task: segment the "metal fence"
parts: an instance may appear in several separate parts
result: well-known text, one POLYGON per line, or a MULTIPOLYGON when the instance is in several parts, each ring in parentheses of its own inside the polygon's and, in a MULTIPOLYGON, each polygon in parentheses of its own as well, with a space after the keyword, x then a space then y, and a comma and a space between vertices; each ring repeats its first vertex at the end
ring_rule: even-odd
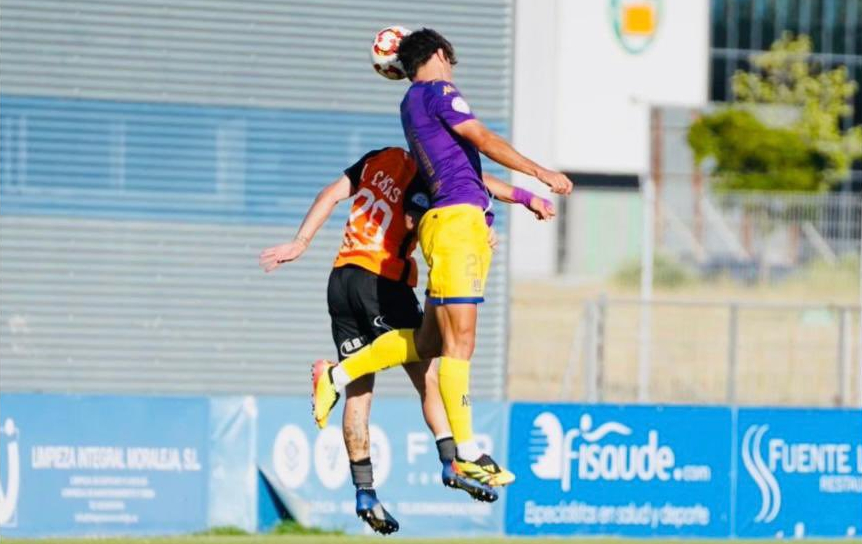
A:
POLYGON ((681 300, 656 300, 646 303, 636 298, 600 298, 585 302, 559 393, 561 400, 584 400, 590 402, 641 402, 695 404, 845 406, 862 404, 862 354, 859 343, 859 307, 851 305, 795 304, 758 302, 716 302, 681 300))
POLYGON ((850 193, 804 194, 777 194, 736 192, 693 195, 675 190, 664 194, 656 216, 657 250, 690 265, 702 275, 711 276, 722 274, 750 283, 780 280, 800 267, 816 261, 831 267, 859 253, 860 219, 862 215, 862 196, 850 193))
POLYGON ((655 227, 656 251, 688 265, 702 276, 725 275, 744 282, 761 284, 779 281, 800 267, 815 262, 831 267, 859 252, 860 226, 862 222, 862 194, 850 190, 862 184, 862 171, 851 171, 847 180, 835 187, 838 191, 822 193, 795 193, 719 191, 708 174, 708 168, 697 166, 687 140, 689 127, 701 112, 680 108, 656 108, 652 116, 650 177, 656 186, 655 227))
POLYGON ((642 181, 639 210, 629 207, 626 217, 639 216, 639 229, 632 233, 621 220, 603 231, 614 233, 629 232, 629 238, 608 238, 605 232, 583 231, 606 245, 595 252, 620 257, 597 271, 604 280, 602 289, 615 294, 583 303, 565 370, 558 389, 561 399, 611 402, 708 403, 827 406, 862 405, 862 331, 859 308, 862 195, 850 191, 860 182, 860 172, 853 172, 840 191, 815 194, 718 191, 704 168, 697 166, 687 141, 688 128, 699 112, 676 108, 653 109, 649 172, 642 181), (639 235, 641 244, 626 243, 639 235))

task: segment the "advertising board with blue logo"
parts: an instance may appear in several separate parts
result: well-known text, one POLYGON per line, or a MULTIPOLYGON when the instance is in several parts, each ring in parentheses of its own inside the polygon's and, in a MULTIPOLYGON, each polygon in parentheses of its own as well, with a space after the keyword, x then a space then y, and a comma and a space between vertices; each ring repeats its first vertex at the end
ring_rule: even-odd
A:
POLYGON ((737 422, 738 472, 736 499, 736 534, 741 537, 857 536, 862 534, 862 412, 853 410, 774 409, 739 409, 737 422))
MULTIPOLYGON (((434 439, 423 420, 419 399, 380 399, 373 402, 370 430, 370 445, 375 484, 380 499, 402 526, 398 534, 427 536, 501 534, 503 530, 503 498, 493 504, 474 502, 465 492, 444 487, 440 480, 441 467, 434 439)), ((260 397, 258 401, 258 461, 260 470, 292 517, 305 525, 344 530, 349 533, 365 533, 371 531, 356 517, 353 488, 341 427, 341 406, 336 407, 326 429, 318 430, 312 421, 308 399, 260 397)), ((476 401, 473 408, 476 436, 481 448, 504 460, 507 448, 504 439, 507 405, 502 403, 476 401)))
POLYGON ((200 530, 207 526, 208 434, 208 400, 204 398, 172 398, 4 394, 0 403, 0 526, 5 537, 58 535, 179 533, 200 530))
POLYGON ((519 478, 509 489, 506 513, 506 530, 508 534, 537 535, 600 534, 634 536, 680 535, 689 536, 727 536, 730 530, 731 462, 731 411, 723 408, 707 408, 516 403, 512 405, 509 435, 509 467, 519 478))
MULTIPOLYGON (((581 535, 744 537, 837 537, 862 535, 862 410, 834 410, 537 404, 477 402, 473 410, 479 444, 515 472, 517 479, 495 504, 475 503, 465 493, 443 487, 434 439, 425 425, 417 399, 375 400, 370 427, 371 454, 379 497, 401 523, 401 534, 412 536, 492 535, 504 532, 514 535, 581 535)), ((305 525, 362 533, 371 531, 354 514, 354 494, 341 430, 339 406, 325 430, 315 428, 306 398, 203 397, 191 398, 3 394, 0 398, 0 532, 9 537, 184 533, 221 525, 267 530, 285 513, 305 525)))

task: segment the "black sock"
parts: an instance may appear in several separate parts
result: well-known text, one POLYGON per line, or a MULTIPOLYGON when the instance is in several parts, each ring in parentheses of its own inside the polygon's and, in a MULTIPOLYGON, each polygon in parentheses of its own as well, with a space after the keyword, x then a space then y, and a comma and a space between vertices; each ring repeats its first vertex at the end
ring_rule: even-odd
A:
POLYGON ((350 470, 354 486, 358 489, 373 489, 373 478, 372 465, 369 457, 356 461, 350 461, 350 470))
POLYGON ((457 454, 457 448, 453 437, 447 437, 436 440, 437 449, 440 461, 445 464, 450 463, 454 460, 457 454))

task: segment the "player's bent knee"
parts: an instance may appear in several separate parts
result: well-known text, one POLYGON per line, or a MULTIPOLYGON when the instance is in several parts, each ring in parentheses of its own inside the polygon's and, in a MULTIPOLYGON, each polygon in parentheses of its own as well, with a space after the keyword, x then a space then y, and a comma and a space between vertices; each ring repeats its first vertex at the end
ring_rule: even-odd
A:
POLYGON ((475 347, 475 334, 464 332, 462 331, 459 335, 456 330, 454 335, 453 333, 444 347, 443 355, 468 360, 472 357, 475 347))
POLYGON ((454 342, 443 347, 444 348, 442 356, 465 360, 470 360, 473 355, 475 346, 473 342, 464 342, 462 343, 454 342))
POLYGON ((458 305, 446 306, 447 320, 442 328, 443 338, 443 346, 442 355, 462 359, 471 359, 475 346, 476 322, 476 305, 458 305))
POLYGON ((476 324, 474 323, 464 321, 454 322, 450 330, 457 341, 462 342, 475 339, 476 329, 476 324))

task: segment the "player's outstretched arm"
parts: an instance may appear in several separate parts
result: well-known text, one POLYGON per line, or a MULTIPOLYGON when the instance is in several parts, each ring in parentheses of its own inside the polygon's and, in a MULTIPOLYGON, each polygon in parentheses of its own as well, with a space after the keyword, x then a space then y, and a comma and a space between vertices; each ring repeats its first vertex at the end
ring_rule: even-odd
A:
POLYGON ((483 181, 489 191, 496 199, 510 204, 519 203, 534 213, 538 220, 548 220, 554 217, 556 213, 553 203, 548 200, 534 194, 528 190, 511 185, 492 175, 487 173, 483 173, 483 181))
POLYGON ((345 174, 319 192, 314 202, 308 211, 293 241, 266 249, 260 254, 259 263, 266 273, 278 268, 281 264, 295 260, 303 254, 322 225, 328 220, 337 204, 351 196, 352 188, 350 180, 345 174))
POLYGON ((536 178, 541 182, 549 186, 554 193, 566 195, 570 194, 572 190, 572 183, 564 174, 544 168, 518 152, 504 139, 489 129, 480 121, 476 119, 470 119, 454 125, 452 129, 462 137, 469 141, 482 153, 496 162, 506 167, 536 178))

